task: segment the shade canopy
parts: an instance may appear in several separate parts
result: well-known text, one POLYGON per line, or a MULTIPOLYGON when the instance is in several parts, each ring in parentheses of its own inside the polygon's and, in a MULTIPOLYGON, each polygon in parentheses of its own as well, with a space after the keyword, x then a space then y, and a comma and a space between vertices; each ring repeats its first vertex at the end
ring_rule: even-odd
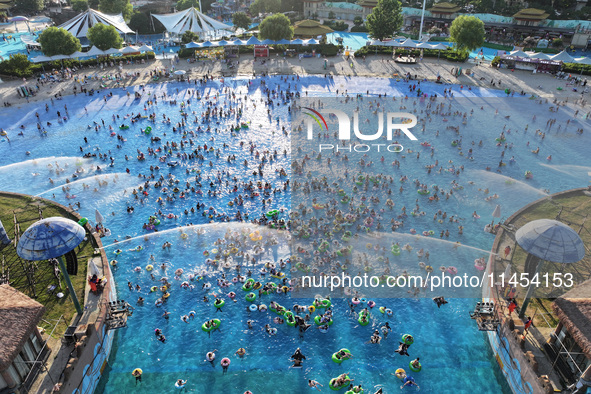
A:
POLYGON ((121 34, 134 33, 134 31, 129 28, 125 22, 123 17, 121 14, 115 15, 108 15, 92 9, 78 15, 58 27, 64 28, 76 37, 86 37, 89 29, 99 23, 112 26, 121 34))
POLYGON ((555 55, 550 57, 552 61, 553 60, 556 61, 560 61, 568 63, 570 63, 574 62, 574 58, 567 53, 567 52, 563 50, 559 53, 555 55))
POLYGON ((417 44, 409 38, 408 38, 403 42, 402 42, 400 46, 402 47, 409 48, 416 48, 417 44))
POLYGON ((542 52, 537 52, 539 53, 535 53, 528 56, 531 58, 544 59, 550 59, 550 56, 542 52))
POLYGON ((99 212, 97 208, 95 211, 95 221, 98 223, 102 223, 104 222, 104 218, 100 212, 99 212))
POLYGON ((262 41, 262 44, 265 45, 272 45, 276 43, 276 41, 274 40, 268 39, 266 39, 262 41))
POLYGON ((590 65, 591 65, 591 58, 586 57, 583 57, 575 59, 575 62, 579 64, 590 65))
POLYGON ((261 41, 254 36, 252 36, 246 41, 246 45, 260 45, 261 43, 261 41))
POLYGON ((181 34, 187 31, 198 33, 220 30, 231 30, 232 27, 203 14, 193 7, 192 7, 185 10, 169 14, 153 14, 152 16, 163 24, 167 31, 174 33, 181 34))
POLYGON ((95 46, 93 46, 86 54, 87 56, 91 56, 104 55, 105 53, 105 52, 99 49, 95 46))
POLYGON ((71 251, 82 242, 85 236, 85 229, 77 223, 75 221, 61 217, 51 217, 36 222, 27 229, 20 238, 17 247, 17 253, 22 259, 33 261, 45 260, 61 256, 71 251))
POLYGON ((139 47, 133 46, 126 46, 120 50, 120 53, 124 54, 135 53, 139 52, 139 47))
POLYGON ((144 44, 140 48, 139 46, 139 51, 142 52, 154 51, 152 50, 154 49, 150 46, 144 44))
POLYGON ((493 212, 492 211, 492 216, 496 218, 500 218, 501 216, 501 209, 500 205, 497 204, 493 212))
POLYGON ((569 226, 559 221, 547 219, 540 219, 528 223, 515 232, 516 242, 527 252, 541 259, 557 263, 573 263, 579 261, 585 257, 585 250, 583 242, 577 233, 569 226))
POLYGON ((16 16, 9 19, 8 22, 14 22, 25 21, 29 21, 29 19, 27 17, 23 16, 16 16))

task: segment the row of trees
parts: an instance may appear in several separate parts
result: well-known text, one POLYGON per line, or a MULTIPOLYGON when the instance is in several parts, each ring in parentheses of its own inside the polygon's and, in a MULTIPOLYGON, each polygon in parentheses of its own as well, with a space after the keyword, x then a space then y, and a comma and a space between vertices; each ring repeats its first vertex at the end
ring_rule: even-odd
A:
MULTIPOLYGON (((53 26, 45 29, 40 35, 38 40, 41 45, 41 49, 44 55, 49 56, 62 55, 69 55, 81 49, 81 45, 79 39, 75 37, 68 31, 62 28, 53 26)), ((92 44, 102 50, 106 50, 112 48, 118 49, 122 47, 123 40, 117 31, 113 26, 102 24, 96 24, 88 30, 87 37, 92 44)))
MULTIPOLYGON (((379 0, 377 5, 368 16, 366 25, 372 38, 381 40, 385 38, 393 37, 401 28, 403 21, 401 3, 397 0, 379 0)), ((452 41, 456 43, 457 50, 468 51, 481 47, 484 42, 485 35, 484 24, 480 19, 472 16, 463 15, 456 18, 452 23, 450 30, 450 36, 452 41)))

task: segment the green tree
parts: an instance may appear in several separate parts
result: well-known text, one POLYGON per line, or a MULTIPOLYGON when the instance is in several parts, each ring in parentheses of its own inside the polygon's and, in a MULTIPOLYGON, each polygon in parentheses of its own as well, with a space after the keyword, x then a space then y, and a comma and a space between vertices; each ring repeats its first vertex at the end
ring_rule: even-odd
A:
POLYGON ((89 4, 87 0, 72 0, 71 3, 72 9, 77 12, 84 12, 89 8, 89 4))
POLYGON ((249 10, 251 14, 256 15, 260 13, 264 14, 265 13, 278 13, 281 9, 281 0, 257 0, 251 5, 249 10))
POLYGON ((53 26, 45 29, 40 35, 38 40, 41 45, 41 49, 44 55, 51 56, 62 54, 63 55, 69 55, 81 49, 81 45, 79 39, 75 37, 68 31, 62 28, 53 26))
POLYGON ((43 10, 44 6, 44 0, 16 0, 15 5, 16 11, 21 14, 35 14, 43 10))
POLYGON ((136 31, 141 34, 147 34, 152 33, 151 29, 149 16, 143 12, 136 11, 131 17, 128 25, 132 30, 136 31))
POLYGON ((238 12, 234 14, 233 15, 232 20, 233 24, 236 28, 240 28, 245 30, 249 30, 248 29, 251 23, 251 18, 247 16, 244 12, 238 12))
POLYGON ((100 0, 88 0, 89 6, 91 9, 98 10, 99 8, 99 6, 100 0))
POLYGON ((560 38, 556 38, 552 40, 551 45, 552 47, 557 48, 561 48, 563 45, 563 40, 560 38))
POLYGON ((117 31, 114 26, 98 23, 89 29, 87 33, 87 38, 93 45, 102 50, 106 50, 112 48, 121 48, 123 40, 117 31))
POLYGON ((355 26, 359 27, 360 26, 363 24, 363 18, 360 16, 356 16, 353 21, 354 25, 355 26))
POLYGON ((189 43, 193 41, 198 41, 199 37, 200 36, 196 33, 189 31, 185 31, 181 37, 181 44, 185 44, 189 43))
POLYGON ((334 19, 336 18, 336 14, 332 11, 330 11, 328 15, 328 19, 334 19))
POLYGON ((288 18, 283 14, 273 14, 275 15, 268 16, 262 21, 259 27, 260 33, 260 37, 263 39, 269 39, 278 41, 284 39, 290 40, 293 36, 293 28, 288 18))
POLYGON ((27 54, 15 54, 10 56, 7 60, 0 62, 0 74, 13 75, 19 77, 28 77, 32 75, 31 63, 28 59, 27 54))
POLYGON ((113 15, 121 13, 123 15, 124 19, 129 20, 133 12, 133 8, 129 1, 130 0, 100 0, 99 5, 99 10, 104 13, 113 15))
POLYGON ((376 39, 382 39, 393 36, 398 31, 402 25, 403 20, 401 12, 402 11, 400 2, 397 0, 378 0, 377 6, 373 9, 371 14, 368 15, 366 24, 370 34, 370 36, 376 39))
POLYGON ((471 51, 483 45, 485 36, 484 24, 479 18, 472 16, 462 15, 455 18, 450 28, 450 36, 460 50, 466 50, 471 51))
POLYGON ((193 7, 199 10, 199 0, 178 0, 175 8, 179 11, 187 9, 193 7))

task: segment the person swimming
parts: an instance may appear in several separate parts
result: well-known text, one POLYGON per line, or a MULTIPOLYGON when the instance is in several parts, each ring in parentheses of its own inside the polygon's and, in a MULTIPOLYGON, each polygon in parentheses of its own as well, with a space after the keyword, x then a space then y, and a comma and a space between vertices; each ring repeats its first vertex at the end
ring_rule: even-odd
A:
POLYGON ((399 346, 397 350, 393 351, 400 355, 404 355, 409 356, 409 355, 407 352, 408 347, 409 349, 409 345, 402 342, 399 342, 399 346))
POLYGON ((439 309, 442 305, 449 303, 448 302, 448 301, 443 298, 445 297, 440 296, 438 297, 434 297, 433 300, 437 305, 439 309))
POLYGON ((294 365, 293 363, 292 367, 302 367, 303 362, 306 358, 302 353, 300 348, 297 348, 293 355, 290 357, 293 361, 294 359, 294 365))

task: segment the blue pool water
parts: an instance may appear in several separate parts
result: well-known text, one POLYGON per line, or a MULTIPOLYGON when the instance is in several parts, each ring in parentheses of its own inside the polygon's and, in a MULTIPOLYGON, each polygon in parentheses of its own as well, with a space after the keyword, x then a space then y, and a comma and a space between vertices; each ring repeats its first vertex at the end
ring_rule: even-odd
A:
MULTIPOLYGON (((119 296, 136 307, 128 328, 120 330, 99 392, 173 392, 176 379, 188 379, 188 392, 305 392, 307 379, 318 380, 327 392, 329 379, 345 372, 366 388, 397 392, 400 382, 392 373, 418 355, 424 370, 413 375, 424 393, 458 393, 476 389, 485 393, 507 392, 485 337, 468 317, 475 299, 454 298, 440 310, 427 298, 403 299, 373 297, 376 304, 396 311, 390 319, 373 308, 370 326, 360 327, 345 300, 334 297, 335 324, 325 335, 312 328, 301 339, 296 328, 274 323, 271 312, 248 312, 244 292, 237 283, 221 289, 216 282, 223 272, 229 280, 237 276, 234 265, 242 265, 243 275, 250 268, 258 281, 280 283, 279 279, 259 276, 263 263, 290 258, 286 233, 262 230, 264 247, 254 267, 236 254, 230 253, 231 269, 212 265, 213 249, 231 250, 229 243, 240 241, 245 254, 255 255, 255 244, 249 237, 258 228, 251 224, 209 224, 210 220, 237 214, 238 205, 228 206, 237 195, 228 190, 235 183, 263 180, 279 190, 264 197, 272 200, 263 208, 260 196, 246 200, 240 210, 255 219, 272 209, 279 209, 284 219, 293 207, 291 190, 282 188, 287 178, 278 173, 282 169, 291 175, 291 115, 280 97, 271 92, 274 105, 268 116, 262 82, 272 89, 294 89, 309 97, 335 96, 335 90, 374 95, 381 93, 398 96, 395 106, 425 119, 425 131, 415 128, 419 141, 404 143, 406 150, 400 169, 392 167, 393 156, 380 163, 380 153, 367 156, 376 163, 365 171, 394 176, 395 210, 380 212, 384 223, 398 216, 402 205, 412 209, 418 196, 410 183, 398 194, 399 178, 403 174, 422 183, 437 184, 447 189, 453 179, 462 185, 451 198, 432 204, 420 199, 425 215, 406 219, 404 228, 387 237, 430 251, 433 266, 455 264, 460 272, 476 273, 472 261, 491 247, 493 237, 481 231, 497 203, 505 216, 548 193, 587 185, 589 168, 584 166, 590 135, 576 135, 575 129, 589 126, 585 116, 566 107, 550 113, 551 105, 524 98, 505 98, 503 92, 453 87, 456 99, 434 101, 445 106, 440 113, 426 116, 427 102, 404 98, 409 84, 386 79, 309 77, 286 81, 277 76, 263 79, 214 81, 202 86, 171 84, 128 89, 144 94, 138 101, 121 89, 112 89, 113 97, 67 97, 50 105, 49 113, 38 103, 0 110, 2 124, 11 142, 0 136, 0 189, 48 197, 66 205, 80 203, 79 213, 92 219, 97 208, 113 234, 103 239, 106 254, 119 262, 113 270, 119 296), (205 122, 193 123, 209 104, 224 103, 243 114, 210 122, 211 131, 196 132, 198 125, 207 129, 205 122), (163 293, 149 291, 164 275, 172 283, 171 296, 162 308, 153 304, 163 293), (152 184, 162 175, 167 189, 196 187, 195 178, 200 176, 203 194, 163 191, 152 184), (464 234, 458 235, 457 225, 432 221, 439 208, 461 218, 464 234), (277 151, 277 157, 265 164, 263 178, 251 175, 258 167, 255 151, 277 151), (367 343, 374 328, 378 328, 388 320, 393 330, 379 346, 367 343), (191 100, 186 109, 189 134, 185 138, 171 128, 182 119, 179 104, 191 100), (405 332, 416 337, 407 357, 392 353, 405 332), (494 140, 505 128, 508 146, 503 160, 517 159, 496 171, 502 149, 494 140), (289 357, 298 346, 307 357, 303 369, 289 369, 289 357), (199 162, 182 156, 205 144, 216 149, 199 162), (331 354, 343 347, 351 350, 355 358, 340 365, 331 361, 331 354), (409 228, 439 232, 448 229, 450 237, 410 237, 409 228), (223 326, 209 337, 200 326, 208 318, 220 318, 223 326), (203 296, 214 297, 213 293, 226 301, 222 313, 217 313, 211 302, 202 302, 203 296), (141 228, 160 209, 158 233, 141 228), (187 146, 163 154, 163 141, 187 142, 187 146), (155 124, 144 118, 131 125, 131 114, 156 114, 155 124), (201 211, 184 213, 198 202, 214 209, 204 216, 201 211), (139 367, 145 372, 141 384, 136 385, 130 371, 139 367), (462 153, 450 143, 459 137, 449 126, 460 127, 462 153), (48 134, 37 133, 35 111, 39 113, 48 134), (204 361, 206 352, 217 349, 215 367, 204 361), (219 362, 223 356, 232 359, 228 372, 223 375, 219 362), (156 340, 153 329, 160 328, 168 340, 164 344, 156 340), (69 120, 58 125, 56 110, 63 115, 67 104, 69 120), (437 161, 444 171, 429 173, 425 167, 437 161), (132 193, 149 180, 148 195, 132 193), (231 133, 228 128, 243 121, 250 126, 231 133), (269 323, 279 331, 271 337, 262 328, 269 323), (193 310, 196 318, 186 323, 179 318, 193 310), (106 129, 109 125, 127 141, 121 142, 106 129), (500 197, 487 202, 484 187, 500 197), (249 353, 242 359, 233 354, 241 346, 249 353), (547 131, 546 120, 558 118, 557 125, 547 131), (129 291, 127 282, 141 285, 141 291, 129 291), (207 196, 211 181, 220 195, 207 196), (452 176, 449 170, 464 167, 460 176, 452 176), (228 172, 220 183, 215 181, 219 171, 228 172), (544 140, 534 134, 536 128, 547 133, 544 140), (145 306, 135 305, 139 295, 145 297, 145 306), (190 280, 189 274, 205 275, 202 280, 190 280), (453 246, 454 241, 483 250, 453 246), (533 171, 534 179, 524 179, 525 170, 533 171), (139 130, 147 126, 154 128, 148 136, 139 130), (84 152, 98 155, 92 159, 81 159, 84 152), (180 283, 186 281, 195 288, 183 290, 180 283), (227 296, 231 290, 237 294, 236 304, 227 296), (145 267, 153 264, 154 281, 145 267), (467 113, 466 124, 455 113, 467 113), (418 142, 429 142, 435 151, 422 146, 418 142), (25 125, 24 136, 17 136, 21 124, 25 125), (161 316, 165 309, 171 313, 168 321, 161 316), (129 130, 118 130, 122 122, 130 126, 129 130), (157 200, 175 195, 174 202, 157 200), (162 123, 163 114, 170 118, 171 124, 162 123), (104 119, 106 127, 95 131, 95 123, 101 126, 104 119), (247 329, 246 320, 253 320, 253 329, 247 329), (474 161, 469 159, 468 149, 473 148, 474 161), (229 100, 227 87, 237 96, 229 100), (174 168, 166 165, 172 161, 181 163, 174 168), (161 137, 161 142, 151 142, 150 137, 161 137), (174 271, 184 270, 177 281, 174 271), (150 156, 148 148, 161 149, 150 156), (140 151, 147 160, 136 160, 140 151), (237 159, 229 163, 226 159, 232 154, 237 159), (483 218, 472 219, 473 210, 483 218), (157 97, 158 106, 147 103, 157 97), (530 153, 540 145, 539 155, 530 153)), ((296 304, 309 305, 313 299, 277 294, 264 296, 256 304, 274 301, 289 308, 296 304)), ((392 272, 419 272, 414 251, 392 262, 392 272)), ((420 84, 426 93, 442 95, 449 86, 420 84)), ((323 163, 310 162, 312 175, 321 173, 323 163)), ((351 173, 357 171, 357 157, 351 161, 351 173)), ((366 241, 358 241, 354 249, 362 251, 366 241)), ((375 192, 384 202, 384 190, 375 192)), ((323 202, 330 197, 320 193, 323 202)))

